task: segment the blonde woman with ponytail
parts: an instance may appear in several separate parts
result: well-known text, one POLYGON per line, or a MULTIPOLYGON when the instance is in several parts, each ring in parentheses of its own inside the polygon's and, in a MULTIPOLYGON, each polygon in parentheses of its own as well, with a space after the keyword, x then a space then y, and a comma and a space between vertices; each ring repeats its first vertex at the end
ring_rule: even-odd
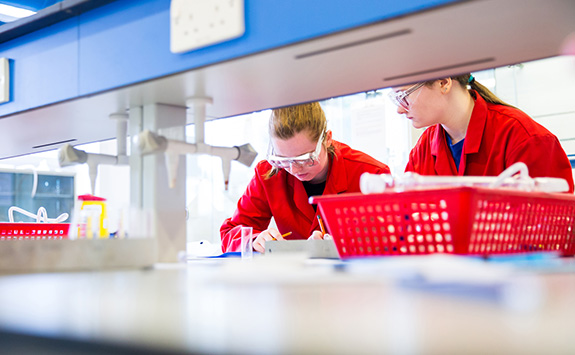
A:
POLYGON ((528 167, 531 177, 557 177, 566 179, 570 187, 569 193, 573 193, 574 187, 571 165, 556 136, 519 109, 505 103, 498 98, 484 86, 477 82, 471 74, 464 74, 420 83, 395 89, 390 95, 391 100, 398 106, 397 112, 409 119, 414 127, 421 128, 427 127, 410 154, 406 170, 424 175, 485 176, 496 176, 516 162, 524 162, 528 167))
POLYGON ((308 201, 310 196, 316 195, 337 194, 360 191, 359 184, 360 176, 365 172, 376 174, 390 173, 389 167, 367 155, 333 139, 331 131, 327 129, 326 117, 319 103, 316 102, 281 108, 273 110, 270 118, 270 145, 266 160, 259 162, 255 169, 255 174, 237 205, 237 209, 231 218, 226 219, 221 227, 222 249, 225 253, 239 251, 241 242, 240 232, 241 226, 252 226, 254 235, 253 248, 259 252, 265 252, 265 242, 274 239, 318 239, 323 238, 315 209, 308 201), (278 228, 269 226, 272 216, 278 228))

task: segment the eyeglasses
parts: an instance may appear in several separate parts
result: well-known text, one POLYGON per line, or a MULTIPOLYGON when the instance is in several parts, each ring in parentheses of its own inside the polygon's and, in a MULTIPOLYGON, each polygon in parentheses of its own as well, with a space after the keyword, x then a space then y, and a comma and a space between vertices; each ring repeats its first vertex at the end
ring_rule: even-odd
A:
POLYGON ((414 92, 420 88, 424 85, 425 85, 425 82, 423 82, 415 85, 411 87, 404 91, 398 90, 400 91, 392 91, 389 93, 389 97, 393 103, 407 111, 409 111, 409 108, 410 104, 407 100, 407 97, 414 92))
POLYGON ((299 156, 293 157, 283 157, 277 156, 273 154, 273 148, 271 144, 269 149, 270 151, 267 156, 267 161, 273 166, 277 168, 285 169, 289 168, 293 165, 300 167, 310 167, 314 166, 319 163, 319 155, 321 151, 321 145, 323 141, 325 131, 322 133, 313 152, 303 154, 299 156))

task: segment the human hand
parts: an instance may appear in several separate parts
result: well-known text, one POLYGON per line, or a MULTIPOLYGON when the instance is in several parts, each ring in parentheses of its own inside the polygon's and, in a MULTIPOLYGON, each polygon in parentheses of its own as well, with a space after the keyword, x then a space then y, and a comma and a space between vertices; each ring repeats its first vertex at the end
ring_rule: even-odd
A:
POLYGON ((331 238, 332 237, 328 234, 324 234, 320 231, 314 231, 310 237, 309 236, 308 240, 330 240, 331 238))
POLYGON ((253 243, 253 249, 258 252, 263 253, 265 253, 265 242, 268 241, 276 239, 274 240, 282 240, 284 239, 278 230, 274 228, 269 228, 269 229, 262 231, 256 238, 253 243))

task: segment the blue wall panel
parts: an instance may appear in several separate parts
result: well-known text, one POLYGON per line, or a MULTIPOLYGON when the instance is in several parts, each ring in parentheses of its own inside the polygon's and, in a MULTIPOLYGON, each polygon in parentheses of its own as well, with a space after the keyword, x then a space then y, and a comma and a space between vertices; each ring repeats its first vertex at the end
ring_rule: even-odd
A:
POLYGON ((255 53, 422 10, 459 0, 413 0, 408 2, 392 0, 292 0, 288 1, 262 0, 245 0, 246 16, 246 32, 242 37, 216 45, 181 54, 172 54, 169 49, 169 0, 118 0, 81 15, 73 21, 69 20, 0 45, 0 55, 13 59, 16 70, 15 74, 14 101, 0 106, 0 116, 69 99, 78 96, 88 95, 255 53), (23 99, 24 92, 28 95, 30 91, 34 94, 28 99, 23 99), (47 84, 51 84, 50 90, 46 90, 47 84), (45 71, 49 66, 51 73, 45 71))
POLYGON ((11 113, 25 110, 55 102, 71 99, 78 96, 78 46, 77 25, 78 19, 71 19, 46 28, 41 32, 36 32, 13 40, 1 45, 0 56, 9 58, 11 69, 11 101, 0 106, 0 116, 11 113))
POLYGON ((118 1, 90 12, 82 16, 82 24, 80 28, 80 40, 82 44, 80 51, 81 64, 80 79, 80 89, 81 95, 127 85, 168 74, 174 70, 184 70, 188 64, 180 58, 170 52, 169 31, 169 1, 135 1, 118 1))

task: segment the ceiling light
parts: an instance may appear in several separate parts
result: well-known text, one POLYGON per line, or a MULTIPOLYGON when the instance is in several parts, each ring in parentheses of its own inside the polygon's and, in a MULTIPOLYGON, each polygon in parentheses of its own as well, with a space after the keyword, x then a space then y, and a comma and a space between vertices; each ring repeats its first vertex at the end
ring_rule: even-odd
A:
POLYGON ((10 22, 26 17, 30 16, 36 13, 36 12, 8 5, 0 4, 0 21, 5 22, 10 22))

